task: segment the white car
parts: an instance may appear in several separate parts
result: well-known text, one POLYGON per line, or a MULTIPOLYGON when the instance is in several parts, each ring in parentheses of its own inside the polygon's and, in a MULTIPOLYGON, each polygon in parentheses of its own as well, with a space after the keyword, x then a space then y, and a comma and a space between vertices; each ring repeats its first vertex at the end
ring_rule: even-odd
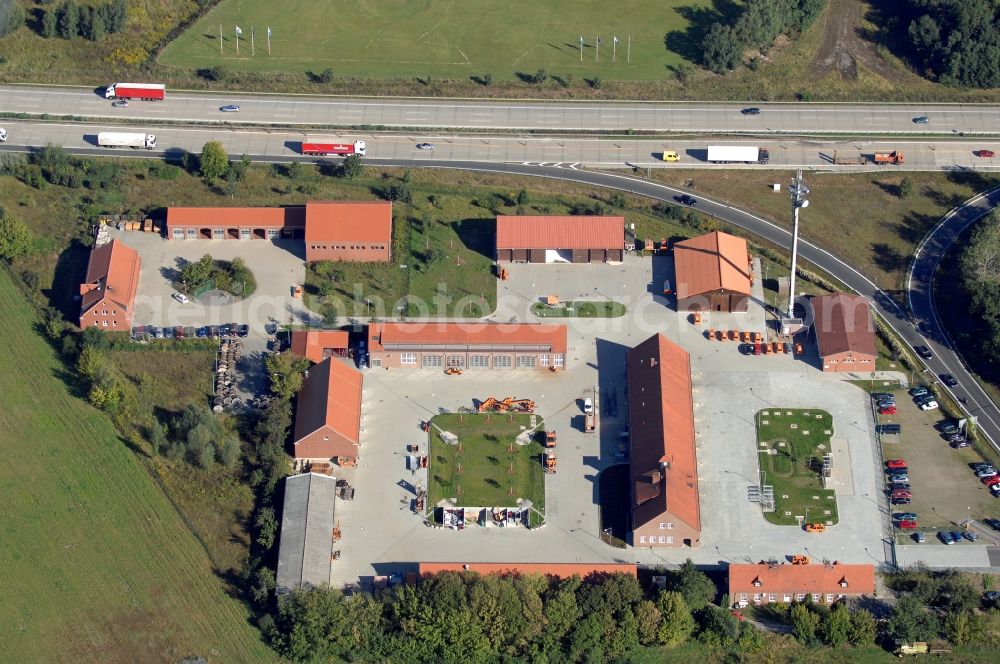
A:
POLYGON ((934 400, 922 403, 919 406, 921 410, 927 411, 937 409, 939 408, 939 404, 934 400))
POLYGON ((5 129, 4 128, 0 128, 0 142, 6 142, 7 138, 7 134, 5 129))
POLYGON ((182 304, 188 304, 189 300, 188 296, 178 292, 174 292, 172 296, 175 300, 182 304))
POLYGON ((594 408, 593 407, 593 403, 592 399, 588 397, 584 399, 583 405, 583 409, 584 413, 589 414, 593 413, 594 408))

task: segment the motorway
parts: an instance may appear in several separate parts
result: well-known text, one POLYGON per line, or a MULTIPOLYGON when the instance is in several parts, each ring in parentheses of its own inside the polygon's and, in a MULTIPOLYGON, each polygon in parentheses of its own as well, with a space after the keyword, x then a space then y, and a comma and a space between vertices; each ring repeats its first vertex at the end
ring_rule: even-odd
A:
POLYGON ((363 126, 503 130, 620 132, 629 130, 683 133, 789 133, 793 134, 838 133, 851 135, 922 134, 957 135, 963 134, 1000 135, 1000 107, 988 105, 892 104, 845 105, 827 104, 753 104, 761 109, 760 115, 743 115, 740 111, 746 105, 696 102, 542 102, 486 100, 341 98, 300 96, 168 91, 165 102, 132 101, 128 108, 116 109, 103 96, 103 89, 60 87, 0 86, 0 114, 16 114, 136 119, 152 121, 222 122, 282 125, 323 125, 335 127, 358 127, 363 126), (225 104, 239 104, 239 113, 223 113, 218 109, 225 104), (928 116, 929 124, 913 123, 916 116, 928 116))
MULTIPOLYGON (((668 141, 630 138, 458 135, 341 133, 337 135, 337 141, 366 140, 369 160, 466 161, 600 167, 727 168, 706 162, 706 149, 711 139, 668 141), (667 164, 660 159, 665 149, 677 151, 681 159, 679 163, 667 164), (435 150, 417 150, 415 145, 422 142, 435 144, 435 150)), ((772 138, 762 140, 742 139, 723 141, 728 145, 755 145, 768 149, 771 156, 768 168, 853 171, 916 170, 1000 170, 1000 158, 981 158, 974 155, 977 150, 989 149, 1000 156, 1000 140, 955 140, 837 141, 817 139, 772 138), (906 160, 903 166, 836 165, 832 163, 835 154, 841 159, 892 151, 903 150, 906 160)), ((158 150, 168 154, 182 150, 199 152, 206 141, 220 140, 230 155, 249 154, 266 155, 291 159, 299 155, 304 131, 225 127, 191 127, 114 124, 51 123, 0 120, 8 135, 8 146, 40 147, 50 142, 68 149, 95 147, 98 131, 143 131, 157 135, 158 150)))
MULTIPOLYGON (((911 275, 911 305, 919 330, 900 306, 858 270, 832 254, 806 240, 800 240, 800 258, 812 263, 870 300, 882 318, 910 345, 925 344, 934 348, 935 356, 927 365, 934 374, 952 373, 961 384, 951 391, 967 412, 978 416, 980 429, 995 445, 1000 443, 1000 411, 967 371, 936 317, 930 285, 938 261, 955 237, 978 216, 1000 201, 1000 193, 994 192, 958 209, 936 228, 921 247, 911 275)), ((501 154, 527 149, 527 144, 515 148, 520 139, 505 139, 503 146, 474 147, 474 139, 453 139, 471 154, 485 150, 493 160, 462 159, 442 149, 421 153, 409 147, 411 139, 394 137, 378 145, 388 153, 390 144, 396 157, 368 158, 366 162, 386 166, 447 168, 553 178, 625 191, 659 200, 672 201, 674 197, 688 192, 625 174, 611 174, 576 169, 584 161, 544 160, 547 164, 531 163, 531 159, 505 161, 501 154)), ((89 155, 121 154, 139 157, 164 157, 183 149, 198 151, 207 138, 221 138, 231 154, 247 153, 254 161, 279 162, 294 160, 311 161, 316 159, 296 157, 295 144, 288 146, 290 134, 257 131, 193 130, 161 130, 159 143, 170 147, 162 151, 107 151, 93 146, 94 126, 26 124, 7 126, 11 139, 0 150, 15 152, 31 149, 17 142, 40 145, 50 141, 76 154, 89 155), (22 140, 28 135, 36 135, 35 141, 22 140)), ((790 246, 790 232, 764 219, 721 203, 699 196, 698 210, 745 229, 779 246, 790 246)), ((369 154, 376 154, 375 147, 369 147, 369 154)), ((622 165, 621 160, 606 165, 622 165)), ((596 139, 579 139, 588 143, 596 139)))

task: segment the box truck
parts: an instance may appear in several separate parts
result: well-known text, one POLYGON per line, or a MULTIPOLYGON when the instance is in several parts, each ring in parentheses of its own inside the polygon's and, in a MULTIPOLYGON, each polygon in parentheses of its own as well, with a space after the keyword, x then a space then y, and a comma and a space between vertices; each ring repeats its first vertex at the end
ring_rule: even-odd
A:
POLYGON ((165 84, 139 83, 114 83, 107 86, 105 90, 105 97, 108 99, 137 99, 149 101, 165 100, 165 84))
POLYGON ((352 143, 338 142, 331 139, 317 138, 306 138, 302 141, 301 148, 302 155, 329 156, 347 156, 352 155, 365 156, 366 152, 366 143, 363 141, 355 141, 352 143))
POLYGON ((138 149, 143 148, 150 150, 156 148, 156 139, 155 135, 140 133, 116 132, 100 132, 98 135, 98 146, 108 148, 126 148, 138 149))

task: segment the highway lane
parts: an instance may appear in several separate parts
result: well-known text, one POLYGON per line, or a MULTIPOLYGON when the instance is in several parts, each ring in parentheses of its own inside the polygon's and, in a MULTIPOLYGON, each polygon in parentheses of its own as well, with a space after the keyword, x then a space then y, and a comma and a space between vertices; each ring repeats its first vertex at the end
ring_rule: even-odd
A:
MULTIPOLYGON (((506 163, 537 163, 609 168, 626 166, 676 168, 727 168, 705 162, 707 145, 712 139, 666 141, 634 138, 439 135, 428 133, 402 135, 341 132, 335 135, 337 141, 366 140, 370 160, 467 161, 506 163), (677 151, 682 160, 670 165, 660 160, 665 149, 677 151), (431 142, 435 150, 416 150, 416 143, 431 142)), ((915 170, 1000 170, 1000 158, 979 158, 974 153, 981 149, 990 149, 1000 155, 1000 140, 948 141, 840 141, 789 139, 754 140, 743 138, 723 142, 734 145, 755 145, 768 149, 771 155, 768 168, 854 171, 915 170), (901 166, 836 166, 830 162, 835 154, 842 158, 902 149, 907 161, 901 166)), ((72 150, 95 146, 98 131, 143 131, 157 135, 158 150, 167 152, 181 150, 199 152, 206 141, 219 139, 231 155, 250 154, 278 156, 290 159, 298 156, 304 132, 291 130, 270 130, 258 128, 183 127, 146 125, 51 123, 20 121, 2 121, 7 131, 9 146, 40 146, 50 143, 72 150)))
POLYGON ((981 105, 908 104, 904 105, 752 104, 761 109, 760 115, 744 115, 739 111, 750 104, 720 104, 700 102, 547 102, 433 99, 361 99, 301 96, 168 91, 165 102, 132 101, 128 108, 114 109, 101 90, 67 87, 0 86, 0 113, 67 115, 89 118, 126 118, 156 121, 198 121, 292 125, 367 126, 433 128, 558 131, 624 131, 629 129, 681 133, 841 133, 851 135, 882 135, 900 133, 956 135, 962 133, 1000 136, 1000 106, 981 105), (219 107, 234 103, 242 107, 239 113, 222 113, 219 107), (915 124, 913 118, 927 115, 929 124, 915 124))
MULTIPOLYGON (((963 384, 952 393, 965 401, 963 408, 979 416, 980 429, 996 446, 1000 440, 1000 411, 966 371, 936 319, 928 283, 937 261, 947 245, 975 215, 971 205, 968 210, 950 217, 932 234, 930 243, 921 247, 921 256, 928 256, 928 262, 917 261, 922 267, 916 272, 925 283, 914 287, 923 302, 913 295, 914 320, 888 295, 863 274, 848 263, 809 241, 800 238, 800 257, 828 273, 853 290, 867 297, 880 315, 908 344, 928 343, 937 353, 928 366, 934 373, 952 373, 963 384), (913 321, 920 321, 922 331, 933 320, 932 333, 926 338, 913 321)), ((624 191, 663 201, 673 201, 674 197, 691 192, 625 174, 605 173, 548 165, 435 159, 431 156, 422 158, 368 159, 369 163, 407 168, 422 167, 445 168, 551 178, 624 191)), ((698 196, 698 209, 782 247, 790 247, 790 232, 768 220, 708 198, 698 196)), ((292 155, 247 153, 256 162, 285 162, 291 160, 313 160, 292 155)), ((72 153, 84 155, 105 155, 109 152, 98 147, 67 147, 72 153)), ((165 157, 162 151, 124 151, 125 157, 165 157)), ((9 144, 0 149, 7 151, 26 151, 31 148, 9 144)), ((996 191, 984 204, 995 203, 996 191)))

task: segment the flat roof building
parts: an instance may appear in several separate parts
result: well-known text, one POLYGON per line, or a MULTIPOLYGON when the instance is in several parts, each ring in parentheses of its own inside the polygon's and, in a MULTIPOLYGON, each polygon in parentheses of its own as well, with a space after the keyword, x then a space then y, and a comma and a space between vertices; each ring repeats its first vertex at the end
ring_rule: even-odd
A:
POLYGON ((497 216, 496 259, 501 262, 568 263, 622 262, 625 243, 624 218, 620 216, 502 216, 497 216))
POLYGON ((701 311, 746 312, 752 283, 751 261, 746 240, 726 233, 716 231, 674 244, 675 288, 678 311, 701 311))
POLYGON ((80 286, 81 304, 79 322, 80 328, 97 327, 110 331, 131 331, 135 309, 135 300, 140 272, 141 262, 137 251, 117 240, 113 240, 105 244, 93 247, 89 258, 85 280, 80 286))
POLYGON ((688 353, 661 334, 656 334, 628 351, 626 360, 629 419, 629 453, 631 533, 629 544, 638 547, 696 547, 700 545, 701 526, 690 361, 688 353))
POLYGON ((813 321, 813 330, 823 370, 827 372, 874 372, 877 355, 875 330, 868 301, 863 296, 843 293, 812 297, 810 303, 813 321))
POLYGON ((289 335, 290 348, 292 352, 308 359, 314 363, 318 363, 332 356, 348 357, 349 333, 343 330, 310 330, 292 330, 289 335))
POLYGON ((875 591, 875 578, 873 564, 843 564, 836 561, 832 563, 795 565, 786 563, 776 564, 762 562, 755 564, 730 564, 728 568, 728 591, 730 601, 735 605, 802 602, 809 598, 814 602, 830 604, 845 597, 873 595, 875 591))
POLYGON ((543 324, 508 324, 502 323, 429 321, 413 323, 382 323, 369 325, 368 334, 369 365, 373 367, 406 368, 513 369, 560 370, 566 367, 567 334, 565 325, 543 324))
POLYGON ((321 586, 330 584, 336 488, 336 480, 332 477, 316 473, 306 473, 286 478, 284 500, 282 512, 276 581, 276 592, 281 594, 299 586, 321 586))
POLYGON ((359 454, 360 436, 360 422, 363 380, 361 373, 335 357, 331 357, 310 368, 297 397, 293 447, 295 462, 312 461, 324 462, 332 460, 342 463, 356 461, 359 454))

